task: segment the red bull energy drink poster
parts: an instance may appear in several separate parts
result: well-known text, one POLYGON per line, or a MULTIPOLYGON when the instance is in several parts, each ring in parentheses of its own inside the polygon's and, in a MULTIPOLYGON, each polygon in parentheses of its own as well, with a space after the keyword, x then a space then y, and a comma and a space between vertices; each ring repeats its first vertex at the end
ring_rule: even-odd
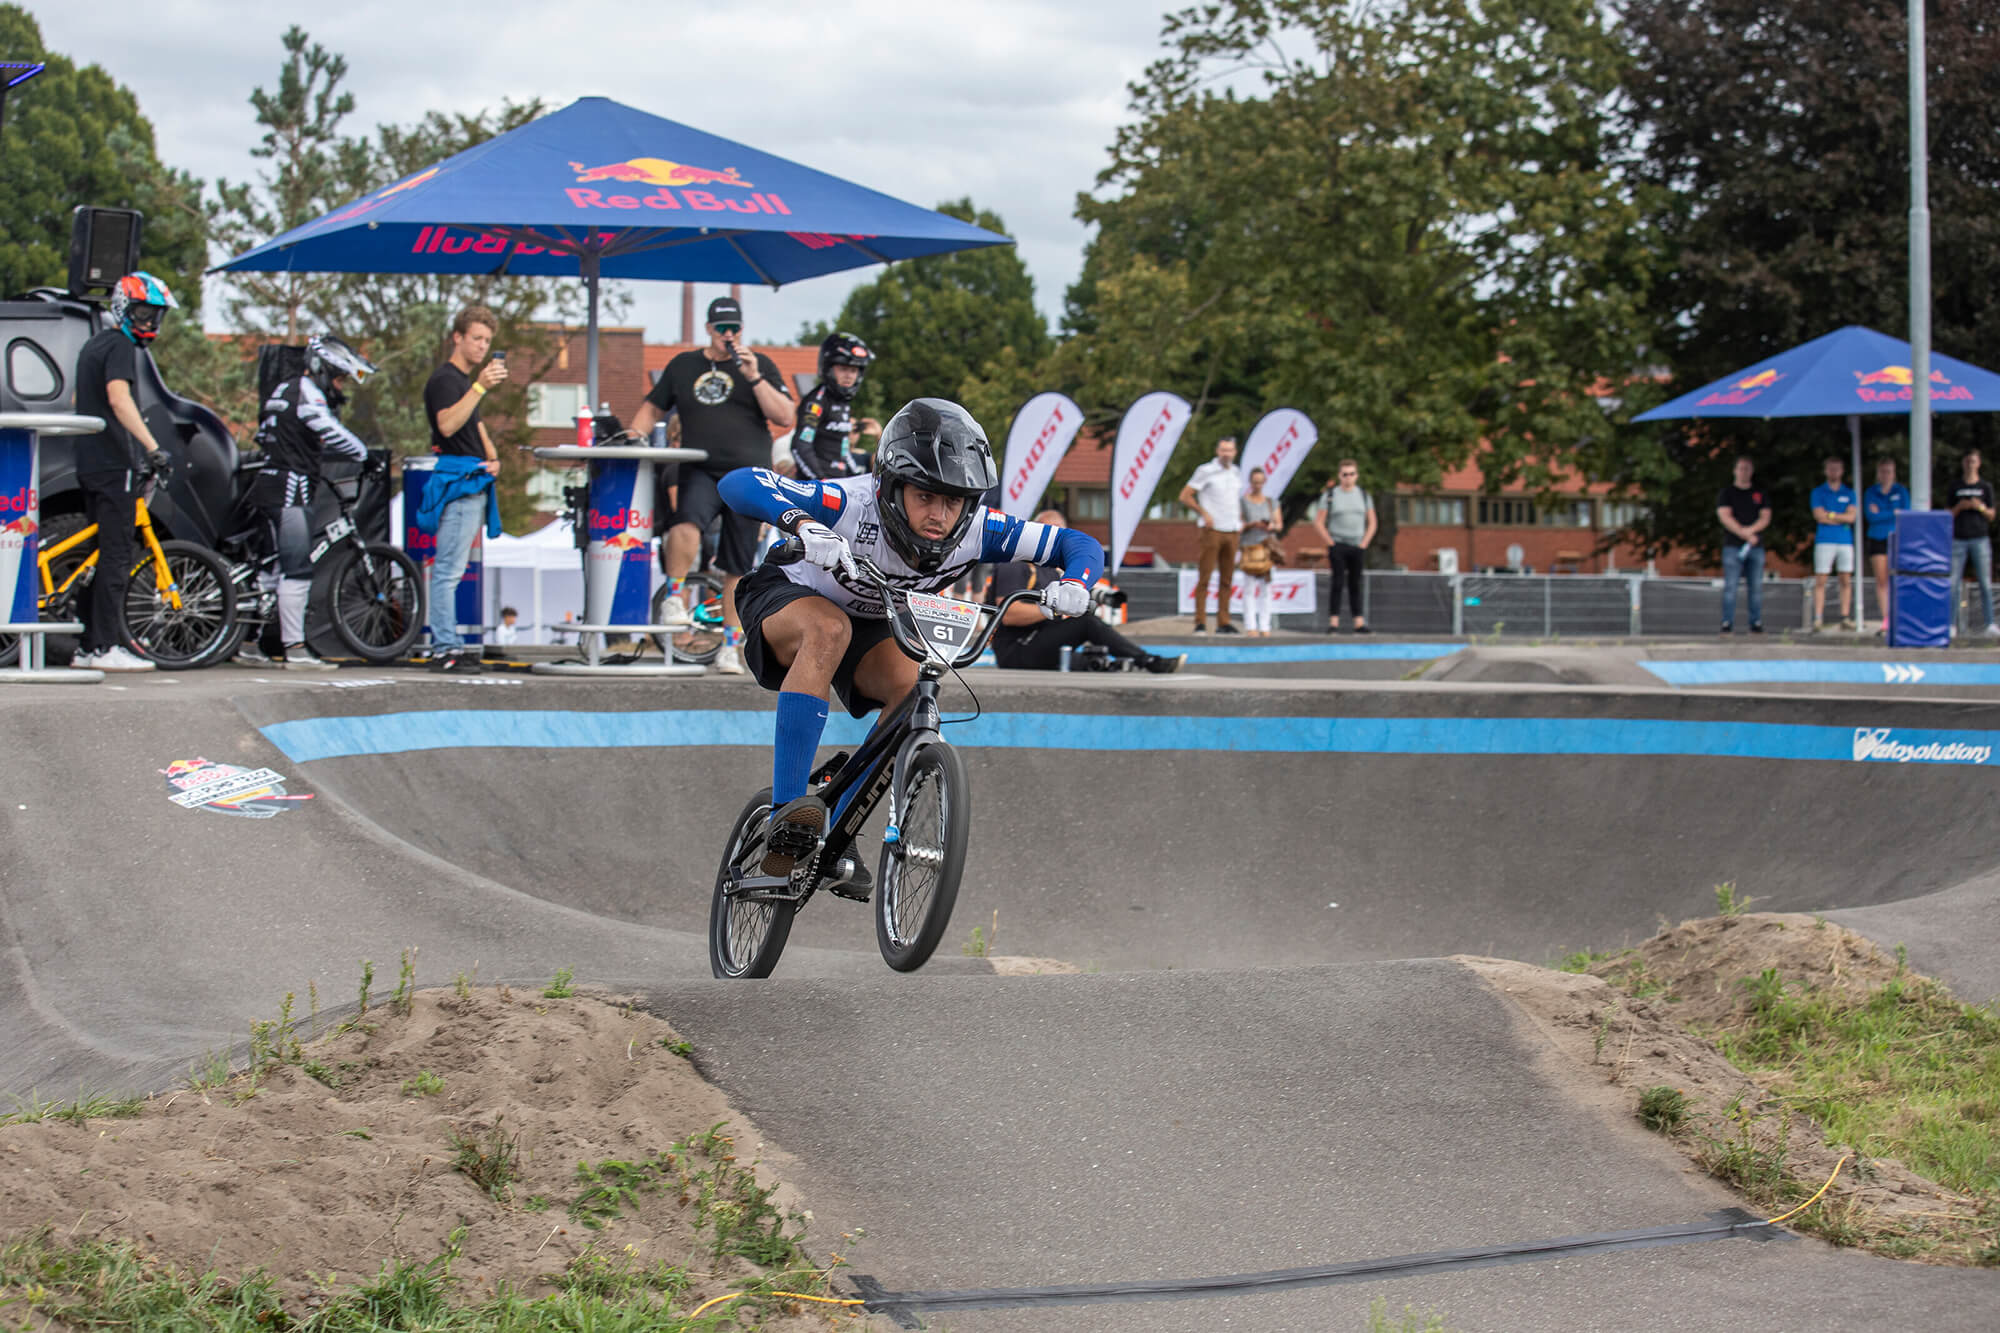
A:
MULTIPOLYGON (((435 460, 428 458, 405 458, 403 464, 403 548, 420 568, 427 588, 436 552, 436 536, 421 532, 415 523, 425 489, 432 475, 435 460)), ((455 614, 462 636, 467 644, 479 644, 483 640, 478 628, 483 625, 484 607, 481 584, 483 561, 484 526, 482 521, 474 539, 465 573, 458 586, 455 614)))
POLYGON ((637 460, 621 459, 592 464, 588 506, 588 542, 585 554, 585 615, 587 623, 637 625, 649 623, 655 490, 655 465, 637 460))
POLYGON ((0 430, 0 599, 0 620, 17 624, 31 624, 38 619, 39 581, 37 567, 39 545, 38 438, 34 432, 16 429, 0 430))

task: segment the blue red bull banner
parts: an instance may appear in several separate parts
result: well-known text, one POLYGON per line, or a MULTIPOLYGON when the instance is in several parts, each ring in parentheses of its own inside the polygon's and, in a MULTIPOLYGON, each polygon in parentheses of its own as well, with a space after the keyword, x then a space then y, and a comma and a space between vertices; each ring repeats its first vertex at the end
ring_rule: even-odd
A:
POLYGON ((588 543, 585 554, 585 618, 587 623, 637 625, 650 622, 651 556, 654 525, 655 465, 637 460, 619 459, 592 464, 588 508, 588 543))
POLYGON ((38 518, 37 436, 29 430, 0 430, 0 622, 30 625, 38 619, 38 518))

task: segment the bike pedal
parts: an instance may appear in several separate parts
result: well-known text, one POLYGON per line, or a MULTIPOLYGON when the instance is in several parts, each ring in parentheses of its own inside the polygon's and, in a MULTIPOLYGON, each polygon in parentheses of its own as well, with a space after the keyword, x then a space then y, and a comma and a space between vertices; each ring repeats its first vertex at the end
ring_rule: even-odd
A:
POLYGON ((809 781, 814 785, 825 785, 844 766, 850 756, 848 752, 838 752, 825 764, 815 771, 809 781))

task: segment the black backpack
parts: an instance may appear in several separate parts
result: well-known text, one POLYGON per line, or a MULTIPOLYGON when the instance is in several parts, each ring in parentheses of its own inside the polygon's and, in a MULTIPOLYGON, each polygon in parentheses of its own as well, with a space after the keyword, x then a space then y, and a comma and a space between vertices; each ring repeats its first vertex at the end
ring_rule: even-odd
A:
POLYGON ((259 410, 261 415, 262 406, 279 386, 306 373, 307 367, 307 350, 303 345, 265 344, 258 347, 258 376, 259 410))

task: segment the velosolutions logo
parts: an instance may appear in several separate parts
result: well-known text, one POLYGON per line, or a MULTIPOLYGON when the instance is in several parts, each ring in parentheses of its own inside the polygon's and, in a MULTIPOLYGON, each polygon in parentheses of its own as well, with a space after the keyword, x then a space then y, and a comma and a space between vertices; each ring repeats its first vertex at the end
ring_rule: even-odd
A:
POLYGON ((1897 740, 1891 728, 1855 728, 1853 736, 1852 759, 1857 762, 1936 763, 1987 764, 1990 760, 1993 747, 1962 742, 1930 742, 1915 744, 1897 740))

